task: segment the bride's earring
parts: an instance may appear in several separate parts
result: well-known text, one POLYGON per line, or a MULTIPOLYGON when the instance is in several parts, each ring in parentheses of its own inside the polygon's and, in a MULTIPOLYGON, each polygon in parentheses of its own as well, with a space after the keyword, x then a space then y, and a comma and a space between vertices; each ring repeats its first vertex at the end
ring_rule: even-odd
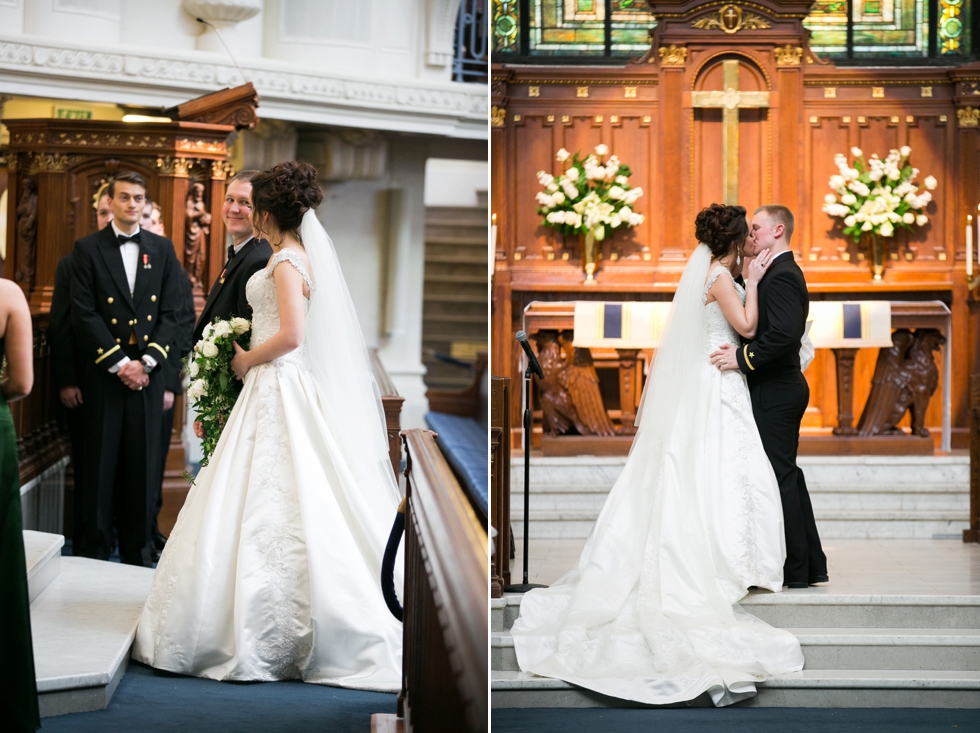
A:
POLYGON ((737 252, 737 256, 736 263, 739 267, 741 263, 741 259, 740 252, 737 252))

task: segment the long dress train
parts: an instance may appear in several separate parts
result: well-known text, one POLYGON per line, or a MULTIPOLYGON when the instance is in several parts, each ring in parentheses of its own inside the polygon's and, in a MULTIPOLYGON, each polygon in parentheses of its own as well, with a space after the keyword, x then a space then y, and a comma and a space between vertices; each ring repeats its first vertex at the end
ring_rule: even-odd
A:
MULTIPOLYGON (((203 469, 189 493, 159 563, 137 633, 132 658, 161 669, 220 680, 293 680, 395 692, 401 688, 401 626, 387 610, 380 586, 381 560, 396 503, 372 504, 355 478, 354 457, 343 450, 324 416, 333 408, 310 370, 305 343, 293 352, 250 370, 209 464, 203 469)), ((279 313, 273 269, 283 263, 296 268, 315 291, 302 259, 285 248, 249 280, 246 291, 253 310, 251 349, 260 345, 279 330, 279 313)))
POLYGON ((690 700, 707 691, 716 705, 727 705, 754 694, 757 680, 803 668, 802 653, 797 638, 742 611, 737 602, 753 586, 780 592, 785 548, 778 486, 755 425, 745 378, 737 371, 721 372, 710 364, 708 355, 723 343, 739 343, 717 303, 705 304, 707 292, 716 277, 731 275, 722 267, 707 275, 710 253, 700 244, 685 270, 650 380, 638 420, 638 430, 626 466, 611 491, 575 567, 550 587, 526 592, 512 632, 519 665, 524 672, 561 679, 607 695, 652 704, 667 704, 690 700))

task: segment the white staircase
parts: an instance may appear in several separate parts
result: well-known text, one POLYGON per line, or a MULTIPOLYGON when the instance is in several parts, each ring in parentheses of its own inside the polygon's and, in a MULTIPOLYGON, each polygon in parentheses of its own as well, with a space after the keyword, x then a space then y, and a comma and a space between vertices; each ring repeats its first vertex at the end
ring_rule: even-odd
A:
MULTIPOLYGON (((801 457, 798 461, 805 474, 821 537, 825 539, 850 538, 941 538, 958 539, 969 524, 969 456, 933 457, 801 457)), ((625 464, 625 457, 532 457, 531 468, 530 525, 531 537, 537 539, 583 539, 588 536, 609 491, 625 464)), ((523 457, 517 456, 512 465, 512 525, 515 539, 523 538, 523 457)))
MULTIPOLYGON (((775 707, 939 707, 980 708, 980 596, 872 595, 825 594, 815 590, 780 594, 757 593, 742 601, 744 609, 774 625, 792 631, 800 640, 806 661, 804 671, 772 678, 758 685, 758 694, 740 705, 775 707)), ((491 683, 493 707, 634 707, 638 704, 615 699, 560 681, 520 673, 509 630, 518 614, 521 595, 511 594, 491 601, 491 683)), ((695 706, 710 706, 710 698, 705 694, 690 703, 695 706)))
POLYGON ((102 709, 106 707, 126 668, 138 621, 152 581, 153 570, 78 557, 60 557, 65 538, 60 535, 25 530, 24 537, 27 563, 36 677, 41 717, 102 709))

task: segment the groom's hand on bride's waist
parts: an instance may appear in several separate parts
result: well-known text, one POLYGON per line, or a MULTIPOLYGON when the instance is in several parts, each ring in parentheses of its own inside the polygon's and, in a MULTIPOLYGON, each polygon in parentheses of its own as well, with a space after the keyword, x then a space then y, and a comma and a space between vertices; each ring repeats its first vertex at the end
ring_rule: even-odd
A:
POLYGON ((739 370, 735 347, 729 344, 723 344, 719 349, 711 354, 709 358, 712 364, 722 371, 729 370, 739 370))

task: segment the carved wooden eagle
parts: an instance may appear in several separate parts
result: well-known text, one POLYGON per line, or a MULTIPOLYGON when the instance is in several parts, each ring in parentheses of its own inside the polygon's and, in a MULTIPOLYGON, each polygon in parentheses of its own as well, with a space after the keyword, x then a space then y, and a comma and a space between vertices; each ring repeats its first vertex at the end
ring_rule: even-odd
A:
POLYGON ((926 411, 930 400, 938 386, 939 374, 932 352, 939 349, 947 340, 937 329, 917 329, 914 335, 906 329, 900 329, 893 334, 893 346, 889 349, 880 351, 872 384, 872 390, 859 424, 858 433, 862 435, 876 435, 899 434, 904 432, 897 426, 907 410, 911 413, 911 433, 923 437, 929 437, 930 433, 924 424, 926 411))
POLYGON ((615 435, 615 429, 602 402, 598 379, 590 352, 586 349, 574 348, 569 340, 552 332, 542 331, 533 335, 537 346, 538 358, 545 376, 543 380, 538 381, 540 402, 542 406, 544 433, 554 436, 567 434, 573 426, 580 435, 615 435))

